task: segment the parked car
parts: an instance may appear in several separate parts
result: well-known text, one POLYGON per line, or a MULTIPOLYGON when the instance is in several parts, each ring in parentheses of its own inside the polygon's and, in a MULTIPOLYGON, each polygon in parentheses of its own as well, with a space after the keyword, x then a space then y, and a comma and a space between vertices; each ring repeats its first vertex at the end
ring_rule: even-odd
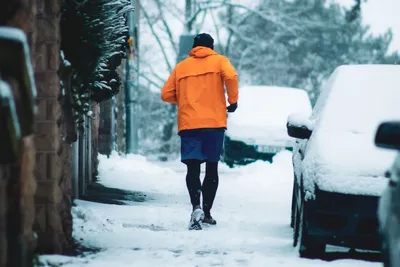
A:
POLYGON ((239 89, 240 98, 239 102, 239 106, 235 113, 228 114, 228 127, 225 140, 222 161, 231 167, 235 164, 243 165, 249 163, 259 160, 271 161, 273 156, 282 150, 287 149, 291 150, 294 144, 295 139, 288 136, 286 130, 286 123, 288 115, 294 112, 300 113, 306 116, 311 114, 312 109, 307 92, 301 89, 271 86, 246 86, 239 89))
MULTIPOLYGON (((396 158, 390 169, 385 173, 388 180, 387 186, 379 202, 378 211, 382 248, 384 267, 389 267, 400 266, 400 196, 400 153, 398 153, 396 158)), ((393 122, 384 122, 379 127, 376 135, 375 142, 378 147, 400 151, 400 121, 393 122)))
POLYGON ((380 122, 393 119, 400 119, 400 106, 397 101, 400 97, 400 66, 390 65, 348 65, 338 67, 331 76, 324 87, 309 118, 294 114, 288 118, 287 129, 289 135, 298 139, 293 151, 294 180, 292 206, 293 246, 299 245, 300 257, 321 257, 327 244, 359 249, 380 250, 380 244, 377 214, 378 201, 386 185, 385 168, 394 160, 394 152, 377 148, 373 142, 376 130, 380 122))

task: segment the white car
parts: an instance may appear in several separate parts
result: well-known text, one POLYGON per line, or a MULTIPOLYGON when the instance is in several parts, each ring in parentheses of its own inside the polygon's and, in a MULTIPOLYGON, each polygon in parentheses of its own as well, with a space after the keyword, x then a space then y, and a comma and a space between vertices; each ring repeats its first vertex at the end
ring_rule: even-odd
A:
POLYGON ((271 161, 273 156, 282 150, 287 149, 291 150, 296 140, 287 135, 286 124, 288 116, 292 113, 300 113, 306 116, 311 115, 312 107, 307 92, 301 89, 273 86, 244 86, 239 89, 239 96, 238 109, 233 113, 228 113, 228 124, 224 146, 223 161, 232 167, 235 164, 244 164, 259 160, 264 160, 271 161))
POLYGON ((391 267, 400 266, 400 152, 400 121, 393 121, 391 122, 385 122, 381 124, 377 132, 375 142, 378 147, 390 149, 394 150, 398 152, 397 156, 391 168, 386 172, 387 182, 387 187, 379 202, 378 210, 378 214, 380 229, 384 267, 391 267))
POLYGON ((375 132, 380 122, 388 120, 400 120, 400 66, 392 65, 348 65, 337 68, 324 87, 318 99, 310 118, 299 116, 290 116, 288 120, 288 134, 300 140, 293 151, 294 179, 292 210, 292 225, 294 229, 294 247, 299 243, 299 254, 304 257, 320 257, 324 252, 327 244, 353 248, 380 250, 380 244, 377 215, 378 201, 387 184, 384 174, 387 167, 394 159, 396 153, 378 148, 374 144, 375 132))

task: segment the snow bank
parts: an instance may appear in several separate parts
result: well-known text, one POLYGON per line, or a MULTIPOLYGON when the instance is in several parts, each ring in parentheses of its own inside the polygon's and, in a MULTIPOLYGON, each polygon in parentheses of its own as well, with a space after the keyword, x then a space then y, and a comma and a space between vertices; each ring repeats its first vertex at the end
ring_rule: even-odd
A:
POLYGON ((380 149, 375 146, 374 139, 377 129, 380 123, 387 120, 400 120, 400 106, 397 101, 400 97, 400 66, 380 65, 359 65, 355 66, 342 66, 337 69, 328 83, 328 86, 322 94, 326 99, 317 100, 322 103, 319 115, 314 115, 317 119, 314 132, 307 147, 308 153, 304 161, 303 171, 312 179, 305 182, 309 191, 313 192, 315 182, 323 190, 336 192, 366 195, 381 195, 387 182, 383 175, 386 169, 390 167, 396 154, 394 151, 380 149))
POLYGON ((165 186, 169 186, 163 180, 165 176, 177 174, 172 170, 170 168, 157 165, 149 161, 143 156, 130 154, 125 156, 119 155, 114 151, 108 160, 105 155, 99 155, 99 175, 100 179, 99 182, 105 186, 109 187, 136 191, 147 190, 149 189, 148 185, 149 181, 143 180, 143 177, 151 177, 155 178, 151 180, 152 186, 150 191, 157 192, 165 190, 165 186))
POLYGON ((239 103, 237 111, 228 115, 228 127, 227 134, 231 139, 243 141, 249 144, 269 145, 274 141, 292 142, 294 140, 287 135, 286 125, 289 115, 296 113, 304 114, 305 117, 311 115, 311 105, 307 93, 303 90, 294 88, 290 88, 270 86, 247 86, 239 88, 239 103))

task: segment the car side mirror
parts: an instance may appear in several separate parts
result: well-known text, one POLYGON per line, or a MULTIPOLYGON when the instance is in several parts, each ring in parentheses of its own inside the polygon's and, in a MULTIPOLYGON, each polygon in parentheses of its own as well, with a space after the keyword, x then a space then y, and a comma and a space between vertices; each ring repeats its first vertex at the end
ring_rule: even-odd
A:
POLYGON ((307 118, 309 117, 304 116, 301 114, 293 114, 288 117, 287 124, 287 131, 289 136, 292 137, 300 139, 309 139, 312 133, 313 129, 313 123, 307 118))
POLYGON ((377 132, 375 136, 375 143, 377 147, 391 149, 400 150, 400 121, 389 121, 383 123, 379 125, 377 132))

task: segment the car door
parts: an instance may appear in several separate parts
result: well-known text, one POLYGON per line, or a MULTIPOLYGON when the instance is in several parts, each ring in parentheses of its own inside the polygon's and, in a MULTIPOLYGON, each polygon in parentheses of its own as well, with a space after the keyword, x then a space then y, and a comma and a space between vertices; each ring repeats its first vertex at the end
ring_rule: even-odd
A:
POLYGON ((393 266, 400 266, 400 247, 397 245, 400 244, 400 154, 398 154, 390 174, 388 186, 389 196, 389 201, 388 206, 384 207, 387 209, 388 215, 386 216, 387 220, 386 224, 387 226, 387 234, 389 249, 390 258, 391 258, 393 266))

